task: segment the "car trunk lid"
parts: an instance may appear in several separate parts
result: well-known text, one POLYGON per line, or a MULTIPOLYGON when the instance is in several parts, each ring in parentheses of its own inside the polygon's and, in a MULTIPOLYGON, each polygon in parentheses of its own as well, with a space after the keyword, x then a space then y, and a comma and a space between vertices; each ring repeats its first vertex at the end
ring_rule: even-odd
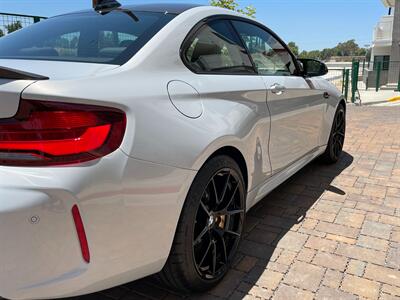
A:
POLYGON ((24 89, 31 84, 35 82, 34 80, 20 80, 8 79, 0 78, 0 119, 7 118, 11 117, 15 115, 18 109, 21 94, 24 89))
POLYGON ((0 59, 0 67, 2 67, 14 69, 47 77, 51 80, 57 80, 74 79, 83 77, 94 76, 102 72, 117 68, 120 65, 113 65, 94 63, 83 63, 77 62, 57 61, 31 60, 2 59, 0 59))
POLYGON ((62 62, 58 62, 34 60, 16 60, 0 59, 0 119, 9 118, 14 116, 18 110, 21 94, 28 86, 39 80, 64 80, 74 78, 74 79, 83 77, 94 76, 105 71, 115 69, 117 65, 94 64, 90 63, 62 62))

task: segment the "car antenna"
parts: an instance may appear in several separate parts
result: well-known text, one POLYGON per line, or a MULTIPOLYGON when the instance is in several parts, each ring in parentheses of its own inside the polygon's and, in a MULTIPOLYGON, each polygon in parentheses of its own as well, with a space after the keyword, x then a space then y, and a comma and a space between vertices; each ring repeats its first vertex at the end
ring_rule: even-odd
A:
POLYGON ((93 9, 101 14, 105 14, 111 11, 120 7, 121 7, 121 5, 118 1, 114 0, 92 0, 93 5, 93 9))
POLYGON ((98 12, 103 15, 104 15, 114 10, 122 11, 122 12, 127 14, 128 15, 138 23, 139 19, 134 13, 129 10, 124 9, 120 9, 121 5, 118 1, 114 0, 92 0, 94 10, 98 12))

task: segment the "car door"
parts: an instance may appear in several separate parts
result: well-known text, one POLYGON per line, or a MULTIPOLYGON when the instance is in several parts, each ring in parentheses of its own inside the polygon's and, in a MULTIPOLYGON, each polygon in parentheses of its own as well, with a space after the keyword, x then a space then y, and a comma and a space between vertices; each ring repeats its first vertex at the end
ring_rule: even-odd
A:
POLYGON ((269 146, 270 159, 273 173, 278 172, 319 147, 323 113, 326 103, 322 91, 315 88, 310 81, 298 75, 298 67, 294 58, 277 36, 265 28, 255 23, 239 20, 233 20, 232 22, 246 46, 258 72, 263 78, 267 91, 267 102, 271 116, 271 130, 269 146))
POLYGON ((255 171, 249 174, 249 186, 255 186, 265 181, 271 174, 271 169, 268 150, 270 121, 269 114, 265 99, 267 94, 263 80, 257 73, 245 48, 229 20, 224 16, 218 16, 205 20, 192 30, 184 43, 181 54, 184 63, 192 72, 186 76, 180 75, 180 79, 188 83, 198 91, 203 103, 204 112, 201 119, 205 121, 201 128, 208 132, 209 139, 219 138, 223 136, 241 140, 243 153, 249 163, 248 168, 255 171))

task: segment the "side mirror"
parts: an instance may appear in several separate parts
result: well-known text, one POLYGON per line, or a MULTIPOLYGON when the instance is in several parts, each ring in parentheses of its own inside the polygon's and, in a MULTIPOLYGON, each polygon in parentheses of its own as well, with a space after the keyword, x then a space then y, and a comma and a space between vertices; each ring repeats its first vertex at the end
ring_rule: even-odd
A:
POLYGON ((328 72, 328 67, 323 62, 313 59, 298 59, 298 60, 302 66, 303 72, 302 72, 304 76, 309 77, 314 77, 326 75, 328 72))

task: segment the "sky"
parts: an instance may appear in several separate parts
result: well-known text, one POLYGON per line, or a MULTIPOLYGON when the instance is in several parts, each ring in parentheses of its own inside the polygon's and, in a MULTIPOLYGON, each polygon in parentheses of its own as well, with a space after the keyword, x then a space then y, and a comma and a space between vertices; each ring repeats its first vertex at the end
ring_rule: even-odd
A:
MULTIPOLYGON (((355 39, 361 47, 371 44, 373 30, 382 15, 386 15, 388 11, 383 5, 381 0, 239 0, 238 3, 242 6, 253 5, 257 11, 257 19, 265 24, 287 42, 294 41, 303 50, 317 50, 334 47, 340 42, 355 39)), ((91 7, 92 0, 0 0, 0 12, 36 15, 48 17, 91 7)), ((154 0, 155 3, 167 2, 208 4, 209 0, 154 0)), ((138 0, 118 0, 123 4, 147 3, 150 1, 138 0)))

